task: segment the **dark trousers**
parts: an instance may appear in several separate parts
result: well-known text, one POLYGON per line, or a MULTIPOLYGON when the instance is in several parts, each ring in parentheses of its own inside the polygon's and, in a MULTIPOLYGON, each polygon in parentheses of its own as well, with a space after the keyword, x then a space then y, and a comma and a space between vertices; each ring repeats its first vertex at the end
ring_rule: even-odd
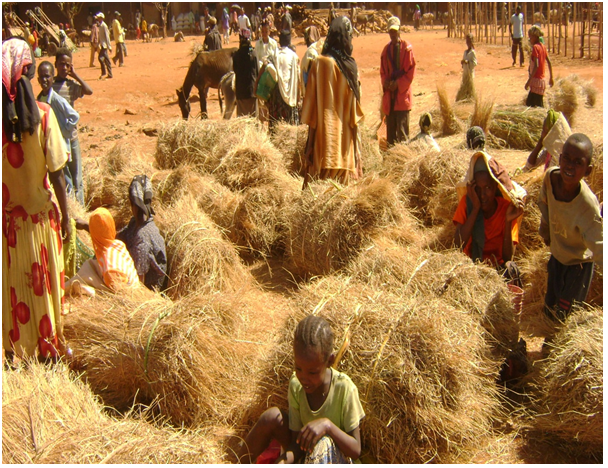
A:
POLYGON ((102 48, 99 53, 99 55, 98 59, 100 63, 101 67, 101 74, 102 76, 106 75, 106 68, 108 77, 112 77, 112 71, 111 62, 108 53, 108 49, 104 48, 102 48))
POLYGON ((522 45, 523 40, 522 38, 516 39, 517 38, 512 38, 512 54, 513 64, 516 64, 517 50, 519 47, 520 57, 520 65, 524 65, 524 60, 523 43, 522 45))
POLYGON ((116 43, 116 53, 114 57, 112 59, 115 65, 118 60, 119 66, 122 66, 124 62, 124 51, 123 44, 121 43, 116 43))
POLYGON ((71 158, 64 167, 64 175, 66 183, 67 192, 74 195, 77 201, 84 207, 84 198, 83 177, 81 153, 78 137, 70 141, 71 147, 71 158))
POLYGON ((387 136, 387 142, 388 146, 393 146, 394 144, 407 141, 409 137, 409 121, 410 111, 397 111, 393 110, 386 116, 387 136))
POLYGON ((249 99, 237 99, 237 117, 245 116, 249 116, 257 118, 258 114, 257 99, 258 98, 254 97, 249 99))
POLYGON ((552 254, 547 265, 548 275, 547 292, 545 298, 545 305, 544 312, 549 318, 554 319, 565 320, 569 314, 574 303, 585 301, 588 293, 592 278, 594 265, 593 262, 588 262, 569 266, 561 264, 552 254))
POLYGON ((533 107, 544 107, 543 95, 536 94, 531 91, 530 91, 526 100, 526 106, 533 107))

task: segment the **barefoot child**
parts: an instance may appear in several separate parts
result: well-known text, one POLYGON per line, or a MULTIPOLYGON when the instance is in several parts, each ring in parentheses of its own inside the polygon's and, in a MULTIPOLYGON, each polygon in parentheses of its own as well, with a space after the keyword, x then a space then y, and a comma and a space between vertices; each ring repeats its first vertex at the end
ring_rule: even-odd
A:
POLYGON ((575 301, 585 301, 593 275, 593 262, 603 264, 603 226, 598 199, 582 178, 591 174, 593 146, 587 135, 578 133, 570 136, 564 144, 558 167, 549 169, 545 174, 538 200, 541 216, 539 231, 546 244, 550 246, 551 254, 548 264, 548 280, 544 311, 552 319, 564 320, 568 316, 575 301))
POLYGON ((311 315, 302 320, 296 328, 294 339, 294 351, 295 371, 290 380, 288 394, 289 410, 288 415, 275 407, 265 411, 249 433, 239 455, 241 462, 254 462, 269 444, 272 439, 276 439, 286 452, 278 459, 278 463, 350 463, 352 459, 358 459, 361 453, 360 422, 365 415, 359 399, 357 388, 348 376, 331 368, 335 358, 333 351, 333 333, 327 321, 320 317, 311 315))

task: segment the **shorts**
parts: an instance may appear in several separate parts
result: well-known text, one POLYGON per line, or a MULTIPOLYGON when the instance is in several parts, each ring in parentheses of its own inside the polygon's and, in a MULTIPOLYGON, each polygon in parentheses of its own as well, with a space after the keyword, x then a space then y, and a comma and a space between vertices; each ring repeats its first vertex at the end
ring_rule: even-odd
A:
POLYGON ((547 265, 548 274, 547 293, 546 292, 544 312, 547 316, 553 320, 565 320, 570 313, 575 302, 582 302, 586 300, 593 274, 594 262, 588 262, 572 265, 562 265, 552 254, 547 265))

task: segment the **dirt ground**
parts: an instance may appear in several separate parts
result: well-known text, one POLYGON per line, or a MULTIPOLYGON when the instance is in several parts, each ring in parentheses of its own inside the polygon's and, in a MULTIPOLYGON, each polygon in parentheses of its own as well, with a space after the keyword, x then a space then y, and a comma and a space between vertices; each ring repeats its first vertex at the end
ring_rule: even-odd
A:
MULTIPOLYGON (((127 41, 128 53, 124 67, 113 69, 114 79, 99 80, 100 71, 97 59, 95 68, 88 68, 90 48, 86 45, 73 55, 77 74, 91 85, 95 93, 77 101, 76 108, 80 114, 80 139, 83 158, 101 158, 119 140, 128 139, 139 154, 134 156, 152 160, 157 138, 148 136, 141 129, 181 118, 175 91, 183 82, 189 64, 193 57, 191 51, 195 41, 202 42, 203 36, 186 36, 186 42, 176 43, 172 38, 150 43, 127 41)), ((413 86, 414 106, 411 117, 411 134, 417 133, 419 115, 438 106, 436 88, 437 84, 444 84, 451 99, 455 97, 460 81, 462 54, 465 48, 464 40, 448 39, 445 29, 435 29, 401 34, 413 46, 417 64, 413 86)), ((523 88, 527 77, 527 65, 523 68, 511 66, 510 45, 505 37, 505 45, 477 44, 478 66, 476 70, 476 90, 486 98, 493 98, 497 105, 522 103, 527 93, 523 88)), ((595 108, 580 106, 573 130, 586 133, 596 145, 603 142, 603 62, 552 56, 555 79, 575 73, 585 80, 592 79, 599 92, 595 108)), ((362 103, 368 124, 378 122, 381 97, 379 71, 381 50, 389 40, 387 33, 372 33, 354 38, 354 56, 357 62, 363 89, 362 103)), ((540 441, 536 443, 525 443, 515 430, 502 440, 501 449, 488 450, 492 455, 480 454, 476 461, 480 463, 532 463, 579 462, 588 460, 565 460, 563 455, 553 447, 540 441)), ((510 171, 524 164, 528 151, 492 150, 492 155, 505 164, 510 171)), ((210 119, 220 119, 220 113, 216 90, 210 90, 208 101, 210 119)), ((302 57, 306 48, 302 38, 295 38, 297 54, 302 57)), ((265 268, 261 268, 257 275, 263 284, 267 278, 265 268)), ((195 114, 201 108, 193 99, 192 108, 195 114)), ((230 46, 235 48, 238 44, 236 36, 232 36, 230 46)), ((442 146, 442 138, 437 138, 438 144, 442 146)), ((35 93, 40 87, 35 83, 35 93)))

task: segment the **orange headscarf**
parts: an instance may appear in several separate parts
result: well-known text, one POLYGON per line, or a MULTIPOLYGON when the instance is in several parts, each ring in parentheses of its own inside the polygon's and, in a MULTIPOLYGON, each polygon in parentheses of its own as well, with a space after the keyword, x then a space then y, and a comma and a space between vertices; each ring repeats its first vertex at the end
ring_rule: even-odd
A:
POLYGON ((139 282, 138 276, 132 259, 124 243, 115 239, 116 233, 115 222, 110 212, 105 208, 98 208, 91 215, 89 221, 89 231, 91 236, 96 257, 101 269, 104 281, 107 286, 113 289, 120 283, 131 285, 139 282))

